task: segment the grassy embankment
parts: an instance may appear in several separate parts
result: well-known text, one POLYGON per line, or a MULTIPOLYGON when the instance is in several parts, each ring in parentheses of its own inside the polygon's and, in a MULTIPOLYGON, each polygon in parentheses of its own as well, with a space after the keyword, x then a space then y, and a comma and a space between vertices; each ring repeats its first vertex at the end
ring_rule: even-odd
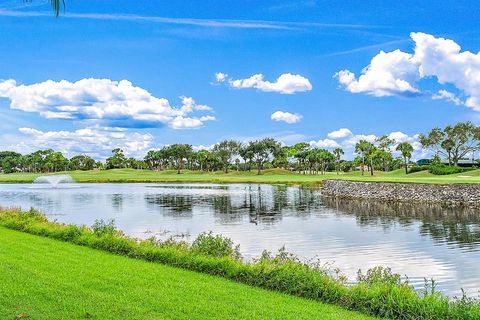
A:
POLYGON ((67 243, 10 230, 0 227, 0 319, 28 318, 34 319, 238 319, 371 319, 370 317, 344 310, 335 306, 252 287, 212 276, 167 266, 119 256, 96 250, 67 243))
POLYGON ((91 228, 50 222, 36 211, 0 210, 0 273, 4 281, 0 281, 0 314, 13 312, 19 314, 23 312, 39 313, 38 318, 68 318, 101 314, 100 318, 142 318, 248 318, 311 318, 334 319, 342 317, 350 319, 356 314, 348 314, 334 307, 303 300, 297 300, 252 288, 258 287, 322 302, 384 318, 428 320, 453 319, 480 319, 480 301, 464 298, 452 300, 431 289, 419 294, 397 275, 384 268, 375 268, 359 275, 358 284, 346 285, 344 278, 319 265, 304 263, 281 250, 277 255, 263 254, 259 260, 244 262, 230 239, 209 234, 199 235, 191 244, 169 240, 162 243, 153 239, 141 241, 125 236, 112 225, 98 222, 91 228), (138 261, 129 258, 154 262, 211 275, 206 276, 160 265, 138 261), (7 230, 3 227, 66 242, 43 239, 7 230), (118 257, 73 245, 67 242, 124 256, 118 257), (231 282, 210 276, 217 276, 237 282, 231 282), (247 284, 253 287, 242 286, 237 283, 247 284))
MULTIPOLYGON (((329 172, 324 175, 317 175, 301 174, 279 169, 265 170, 261 175, 257 175, 255 171, 249 172, 240 172, 232 171, 227 174, 220 172, 209 173, 183 170, 181 174, 177 174, 176 171, 163 171, 159 172, 147 170, 121 169, 113 169, 115 170, 89 171, 75 171, 59 173, 60 174, 69 174, 78 182, 192 182, 227 183, 256 183, 289 184, 319 184, 322 180, 329 179, 336 179, 357 181, 384 182, 427 183, 447 184, 454 183, 480 183, 480 170, 476 170, 467 172, 449 175, 433 175, 426 171, 417 172, 406 175, 402 169, 389 172, 376 172, 372 177, 367 171, 363 177, 359 171, 344 173, 338 175, 334 172, 329 172)), ((29 183, 42 174, 20 173, 15 173, 11 174, 0 174, 0 183, 29 183)))

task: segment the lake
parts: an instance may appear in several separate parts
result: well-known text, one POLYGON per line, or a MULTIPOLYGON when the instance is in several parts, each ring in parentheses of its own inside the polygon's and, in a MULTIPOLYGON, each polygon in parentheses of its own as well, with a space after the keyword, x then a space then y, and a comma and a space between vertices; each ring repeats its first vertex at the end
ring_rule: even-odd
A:
POLYGON ((472 209, 455 209, 436 206, 379 203, 362 201, 343 201, 322 197, 320 190, 280 186, 249 184, 156 184, 74 184, 57 188, 50 188, 42 184, 0 184, 0 206, 7 207, 35 208, 48 215, 49 219, 70 223, 92 225, 96 219, 114 219, 119 229, 132 236, 142 238, 154 236, 164 239, 172 236, 190 241, 201 232, 212 231, 229 237, 240 246, 241 251, 246 259, 258 257, 263 250, 275 251, 283 246, 303 259, 315 259, 335 265, 354 282, 358 270, 381 265, 391 267, 395 272, 409 276, 410 281, 419 289, 423 287, 425 277, 438 280, 438 289, 451 296, 459 295, 461 287, 471 295, 477 296, 480 288, 480 212, 472 209))

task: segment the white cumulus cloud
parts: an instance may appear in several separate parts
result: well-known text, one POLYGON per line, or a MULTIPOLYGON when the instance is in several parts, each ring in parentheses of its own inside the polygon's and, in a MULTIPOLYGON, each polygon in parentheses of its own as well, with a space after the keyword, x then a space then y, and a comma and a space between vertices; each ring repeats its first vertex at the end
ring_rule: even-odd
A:
POLYGON ((215 75, 215 78, 217 82, 223 82, 227 80, 228 76, 229 75, 221 72, 217 72, 215 75))
POLYGON ((229 86, 236 89, 254 88, 261 91, 268 92, 276 92, 282 94, 293 94, 299 92, 304 92, 312 90, 312 86, 309 80, 301 75, 297 74, 286 73, 281 75, 273 82, 265 80, 263 74, 257 74, 245 79, 230 79, 227 74, 219 72, 215 76, 218 83, 228 82, 229 86))
POLYGON ((395 142, 407 142, 409 137, 408 135, 400 131, 395 131, 397 132, 393 132, 388 135, 388 138, 392 140, 395 140, 395 142))
POLYGON ((377 96, 421 94, 421 90, 414 86, 418 80, 425 78, 432 78, 436 80, 439 86, 452 85, 466 98, 463 102, 458 96, 442 88, 436 94, 430 95, 434 99, 445 99, 457 105, 463 104, 480 112, 480 53, 475 53, 468 51, 462 51, 461 47, 455 41, 419 32, 410 35, 415 44, 414 53, 408 53, 397 50, 387 53, 382 51, 374 57, 358 78, 350 70, 342 70, 335 75, 341 84, 349 91, 355 93, 365 93, 377 96))
POLYGON ((354 73, 348 70, 339 71, 335 76, 341 84, 349 91, 353 93, 365 93, 376 96, 387 96, 403 94, 418 94, 420 91, 411 84, 419 78, 419 74, 418 65, 411 54, 405 53, 399 50, 387 53, 382 51, 372 59, 370 65, 365 68, 357 79, 354 73))
POLYGON ((30 112, 39 113, 42 117, 50 119, 88 120, 106 124, 110 126, 127 127, 139 127, 165 125, 175 128, 193 128, 202 126, 203 122, 200 118, 189 115, 196 111, 212 111, 209 106, 196 104, 192 97, 181 97, 182 105, 178 107, 171 106, 168 100, 164 98, 157 98, 145 89, 135 86, 128 80, 115 81, 108 79, 97 79, 89 78, 73 82, 64 80, 58 81, 49 80, 29 85, 18 84, 13 79, 0 81, 0 97, 10 99, 10 108, 30 112))
POLYGON ((341 146, 334 140, 328 139, 324 139, 322 140, 314 141, 310 141, 309 143, 311 147, 324 148, 336 148, 341 146))
POLYGON ((365 140, 369 142, 374 143, 377 138, 377 136, 372 134, 356 134, 342 141, 341 145, 347 148, 354 147, 356 143, 360 141, 361 140, 365 140))
POLYGON ((271 114, 271 119, 275 121, 281 121, 291 124, 299 122, 302 118, 302 116, 298 114, 294 114, 289 112, 277 111, 271 114))
POLYGON ((350 136, 354 135, 353 134, 348 128, 340 128, 339 130, 333 131, 327 134, 328 138, 333 139, 337 139, 344 138, 350 136))
POLYGON ((110 155, 112 149, 119 147, 122 148, 127 156, 131 156, 142 157, 145 152, 153 146, 154 137, 147 133, 129 132, 124 129, 118 128, 102 128, 85 128, 72 131, 63 130, 61 131, 43 131, 32 128, 19 128, 20 132, 25 135, 25 139, 9 147, 10 150, 15 150, 22 153, 31 152, 40 149, 46 149, 51 148, 70 156, 78 154, 86 154, 98 159, 103 159, 110 155))

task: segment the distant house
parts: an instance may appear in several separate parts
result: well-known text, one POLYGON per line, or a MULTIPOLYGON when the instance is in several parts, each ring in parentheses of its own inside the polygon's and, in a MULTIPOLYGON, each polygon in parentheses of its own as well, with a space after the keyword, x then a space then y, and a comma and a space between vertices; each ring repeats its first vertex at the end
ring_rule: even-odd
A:
MULTIPOLYGON (((472 159, 460 159, 458 162, 458 166, 461 167, 467 167, 480 166, 480 163, 476 160, 472 161, 472 159)), ((415 162, 419 166, 429 165, 431 164, 431 160, 429 159, 421 159, 415 162)), ((443 159, 441 163, 445 165, 449 165, 448 161, 444 160, 443 159)))
MULTIPOLYGON (((461 167, 470 167, 477 166, 480 164, 476 161, 472 161, 472 159, 460 159, 458 162, 458 166, 461 167)), ((448 165, 448 161, 442 161, 442 164, 448 165)))
POLYGON ((354 168, 359 171, 361 171, 362 170, 362 166, 363 166, 363 171, 369 171, 370 169, 371 168, 367 165, 365 164, 363 165, 361 164, 356 167, 354 168))

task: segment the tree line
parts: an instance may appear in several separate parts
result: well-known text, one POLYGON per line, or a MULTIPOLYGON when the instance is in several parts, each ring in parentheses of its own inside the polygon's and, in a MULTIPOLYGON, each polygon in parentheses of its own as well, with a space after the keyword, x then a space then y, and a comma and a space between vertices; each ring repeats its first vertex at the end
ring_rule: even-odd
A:
MULTIPOLYGON (((289 146, 282 146, 280 142, 272 138, 259 139, 244 143, 234 140, 224 140, 217 143, 210 149, 194 150, 191 144, 172 144, 156 150, 150 150, 142 159, 128 158, 121 148, 112 149, 112 155, 103 162, 84 154, 67 158, 61 152, 50 149, 36 151, 25 155, 11 151, 0 151, 0 168, 3 173, 22 172, 38 173, 80 170, 127 168, 158 170, 176 170, 179 174, 182 169, 205 171, 223 171, 228 174, 229 170, 244 171, 256 170, 259 175, 263 169, 280 168, 307 174, 323 174, 327 171, 346 172, 353 170, 359 170, 373 174, 374 170, 388 171, 405 167, 406 174, 414 148, 409 142, 398 142, 384 135, 373 141, 361 140, 356 143, 355 148, 356 157, 352 160, 343 160, 344 150, 338 147, 331 151, 326 149, 313 147, 308 143, 302 142, 289 146), (399 157, 392 156, 394 151, 399 153, 399 157)), ((456 166, 458 162, 468 156, 474 158, 475 152, 480 149, 480 128, 468 121, 443 128, 435 128, 426 134, 419 135, 418 140, 424 149, 429 150, 433 157, 431 162, 443 162, 456 166)))

